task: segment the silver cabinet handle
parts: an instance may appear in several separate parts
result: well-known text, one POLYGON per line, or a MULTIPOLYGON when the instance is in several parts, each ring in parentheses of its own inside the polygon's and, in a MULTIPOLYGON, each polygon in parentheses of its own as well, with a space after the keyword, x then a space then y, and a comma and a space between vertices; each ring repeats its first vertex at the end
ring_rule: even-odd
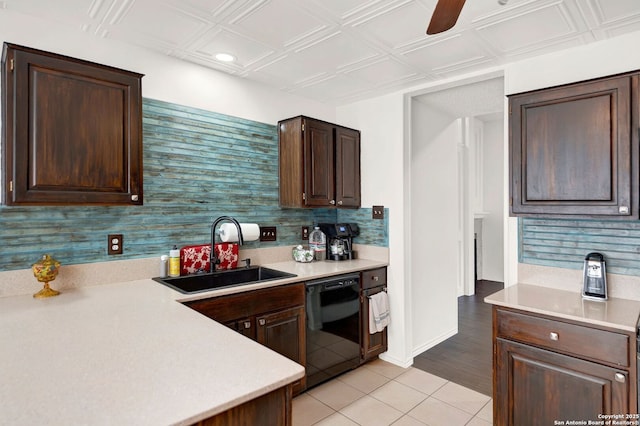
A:
POLYGON ((266 320, 264 319, 260 319, 259 322, 260 325, 263 326, 266 324, 266 320))
POLYGON ((625 383, 626 379, 626 377, 624 374, 620 373, 616 373, 614 377, 616 381, 621 383, 625 383))
POLYGON ((374 276, 373 275, 372 280, 377 282, 378 280, 379 282, 379 278, 378 276, 374 276))
POLYGON ((335 205, 336 204, 335 200, 330 200, 330 202, 328 202, 332 205, 335 205))
POLYGON ((131 195, 131 201, 135 201, 134 202, 139 200, 139 196, 135 194, 133 195, 131 195))
POLYGON ((342 205, 343 203, 343 201, 341 200, 340 201, 339 200, 337 204, 339 205, 342 205))
POLYGON ((250 321, 245 321, 244 323, 244 327, 245 329, 249 329, 251 326, 251 325, 250 321))
POLYGON ((558 341, 559 340, 559 336, 558 333, 554 332, 550 332, 549 337, 550 339, 554 341, 558 341))

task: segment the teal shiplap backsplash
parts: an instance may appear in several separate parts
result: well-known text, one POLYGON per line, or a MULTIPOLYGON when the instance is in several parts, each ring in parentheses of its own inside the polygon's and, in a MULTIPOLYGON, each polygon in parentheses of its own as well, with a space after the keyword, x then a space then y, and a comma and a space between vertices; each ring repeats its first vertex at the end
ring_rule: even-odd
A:
POLYGON ((585 256, 591 252, 600 252, 605 256, 607 272, 625 275, 640 276, 640 222, 636 221, 573 220, 555 219, 519 218, 519 261, 523 263, 573 269, 582 269, 585 256))
POLYGON ((315 222, 355 222, 360 225, 361 235, 355 239, 355 243, 388 247, 388 208, 384 220, 371 220, 371 208, 351 210, 322 209, 318 210, 280 208, 278 204, 278 146, 276 125, 262 123, 150 99, 143 99, 144 206, 102 206, 0 207, 0 240, 2 244, 0 271, 28 268, 45 253, 51 254, 64 265, 159 256, 167 253, 173 245, 180 246, 210 242, 210 225, 217 216, 230 215, 242 222, 254 222, 264 226, 277 226, 277 242, 249 242, 245 247, 254 248, 300 245, 301 226, 311 226, 315 222), (123 234, 124 255, 107 256, 107 234, 123 234))

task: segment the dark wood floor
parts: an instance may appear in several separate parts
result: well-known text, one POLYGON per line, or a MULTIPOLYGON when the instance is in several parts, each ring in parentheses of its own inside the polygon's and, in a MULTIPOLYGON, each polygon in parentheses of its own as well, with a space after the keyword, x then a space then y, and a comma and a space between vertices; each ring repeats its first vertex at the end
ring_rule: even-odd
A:
POLYGON ((485 297, 503 288, 503 283, 483 280, 479 280, 476 284, 476 294, 472 296, 462 296, 458 298, 458 333, 452 337, 415 357, 413 366, 466 387, 490 396, 492 395, 492 329, 491 306, 483 301, 485 297))

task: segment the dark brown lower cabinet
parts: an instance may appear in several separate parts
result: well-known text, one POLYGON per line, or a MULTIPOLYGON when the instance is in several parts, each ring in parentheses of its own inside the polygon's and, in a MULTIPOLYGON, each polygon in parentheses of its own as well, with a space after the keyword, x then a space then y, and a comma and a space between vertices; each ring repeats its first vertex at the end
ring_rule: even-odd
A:
POLYGON ((493 312, 494 376, 493 401, 494 425, 544 425, 565 424, 569 420, 584 423, 602 421, 602 415, 624 415, 637 413, 637 379, 634 333, 536 314, 494 306, 493 312))
POLYGON ((377 287, 377 288, 364 291, 361 300, 361 322, 362 326, 361 337, 361 361, 365 362, 375 358, 380 354, 387 351, 387 330, 386 327, 383 331, 371 334, 370 332, 368 315, 369 311, 369 300, 367 296, 375 294, 383 291, 383 287, 377 287))
POLYGON ((496 346, 496 354, 498 361, 498 374, 496 378, 497 394, 502 396, 496 402, 495 425, 553 425, 555 421, 575 420, 598 421, 602 414, 629 414, 629 375, 626 371, 583 360, 525 345, 498 339, 496 346))
POLYGON ((387 278, 386 269, 385 267, 361 272, 360 316, 361 332, 361 362, 366 362, 377 357, 380 354, 386 352, 388 347, 387 340, 387 328, 380 332, 371 334, 369 326, 369 301, 368 297, 386 290, 387 278))
POLYGON ((304 306, 294 308, 272 313, 261 315, 256 318, 256 327, 257 341, 275 351, 293 360, 303 360, 305 357, 304 347, 299 344, 292 344, 292 342, 304 342, 305 334, 304 323, 305 313, 304 306))
MULTIPOLYGON (((306 334, 305 311, 304 306, 296 306, 298 307, 256 316, 256 340, 265 346, 295 361, 303 366, 306 366, 306 334)), ((304 391, 306 387, 306 377, 293 383, 293 394, 297 395, 304 391)))
POLYGON ((289 385, 271 392, 263 396, 247 402, 210 418, 198 422, 193 426, 245 426, 250 425, 273 426, 290 426, 292 422, 292 387, 289 385))
MULTIPOLYGON (((300 283, 256 290, 189 302, 184 303, 189 307, 270 348, 303 366, 306 366, 306 329, 304 305, 305 291, 305 285, 300 283)), ((293 394, 297 395, 305 389, 307 381, 303 378, 293 384, 293 394)))

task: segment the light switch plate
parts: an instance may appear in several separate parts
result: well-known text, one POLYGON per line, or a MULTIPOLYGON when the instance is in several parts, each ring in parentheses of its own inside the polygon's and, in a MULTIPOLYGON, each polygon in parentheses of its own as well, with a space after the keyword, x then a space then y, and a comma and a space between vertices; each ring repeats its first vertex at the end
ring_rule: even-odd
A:
POLYGON ((263 226, 265 227, 260 227, 260 241, 276 241, 276 227, 274 226, 263 226))
POLYGON ((384 206, 372 206, 372 219, 384 219, 384 206))

